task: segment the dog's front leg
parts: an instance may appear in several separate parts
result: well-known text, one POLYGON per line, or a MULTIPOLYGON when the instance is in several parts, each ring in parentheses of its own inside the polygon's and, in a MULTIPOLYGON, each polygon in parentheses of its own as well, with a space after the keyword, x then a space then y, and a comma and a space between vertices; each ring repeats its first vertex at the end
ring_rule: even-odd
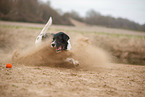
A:
POLYGON ((65 61, 74 65, 75 66, 79 66, 79 62, 76 60, 72 58, 66 58, 66 60, 65 61))

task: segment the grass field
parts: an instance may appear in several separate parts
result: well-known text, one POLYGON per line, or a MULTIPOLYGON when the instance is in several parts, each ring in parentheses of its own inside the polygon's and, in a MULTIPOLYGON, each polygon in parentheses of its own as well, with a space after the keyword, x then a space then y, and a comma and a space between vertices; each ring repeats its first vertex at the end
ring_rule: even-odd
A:
POLYGON ((145 87, 145 37, 145 33, 128 30, 106 28, 104 27, 99 27, 84 25, 78 25, 75 27, 70 26, 54 25, 47 32, 55 33, 59 31, 63 31, 67 33, 71 38, 72 46, 72 56, 80 62, 80 66, 76 67, 67 67, 68 64, 61 61, 61 54, 57 54, 50 52, 53 49, 48 48, 49 44, 48 45, 38 49, 35 49, 34 43, 37 36, 40 32, 44 25, 42 24, 24 23, 12 22, 8 22, 0 21, 0 60, 0 78, 1 76, 0 84, 0 96, 3 97, 47 97, 51 96, 60 97, 75 97, 73 96, 82 97, 144 97, 145 93, 144 91, 145 87), (14 64, 11 69, 5 68, 5 64, 10 63, 14 64), (60 63, 62 66, 56 66, 60 63), (15 58, 18 60, 13 60, 15 58))

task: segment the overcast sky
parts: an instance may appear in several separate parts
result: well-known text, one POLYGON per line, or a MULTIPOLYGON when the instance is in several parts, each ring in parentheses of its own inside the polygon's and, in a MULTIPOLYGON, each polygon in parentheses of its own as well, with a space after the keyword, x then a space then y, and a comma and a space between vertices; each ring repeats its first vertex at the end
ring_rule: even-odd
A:
POLYGON ((145 24, 145 0, 41 0, 44 1, 49 1, 51 2, 51 6, 56 9, 60 9, 64 12, 67 12, 73 10, 78 12, 81 16, 85 16, 86 12, 91 9, 95 10, 95 11, 99 12, 103 15, 110 15, 114 17, 119 17, 126 18, 141 24, 145 24))

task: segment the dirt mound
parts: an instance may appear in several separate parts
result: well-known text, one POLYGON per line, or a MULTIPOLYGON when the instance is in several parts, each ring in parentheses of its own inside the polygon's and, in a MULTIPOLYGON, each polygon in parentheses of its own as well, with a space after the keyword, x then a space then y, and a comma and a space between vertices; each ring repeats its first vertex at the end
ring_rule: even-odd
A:
POLYGON ((83 27, 88 25, 83 22, 78 21, 74 19, 70 18, 70 20, 74 26, 79 27, 83 27))

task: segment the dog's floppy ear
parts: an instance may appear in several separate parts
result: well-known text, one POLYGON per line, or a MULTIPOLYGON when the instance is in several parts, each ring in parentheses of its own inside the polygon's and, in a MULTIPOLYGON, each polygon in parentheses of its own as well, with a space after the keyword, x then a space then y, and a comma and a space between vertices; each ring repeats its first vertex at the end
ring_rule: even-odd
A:
POLYGON ((63 39, 67 41, 70 39, 68 35, 64 33, 63 34, 63 39))

